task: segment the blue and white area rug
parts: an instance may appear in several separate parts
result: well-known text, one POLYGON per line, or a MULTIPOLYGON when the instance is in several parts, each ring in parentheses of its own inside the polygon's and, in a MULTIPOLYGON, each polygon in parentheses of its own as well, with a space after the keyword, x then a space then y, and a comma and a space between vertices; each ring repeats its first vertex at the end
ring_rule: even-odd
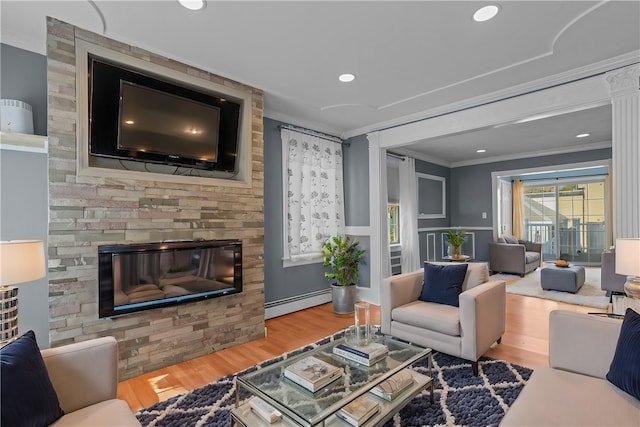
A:
MULTIPOLYGON (((436 352, 433 357, 433 373, 435 381, 435 389, 434 404, 430 403, 429 392, 425 391, 416 397, 391 420, 384 427, 417 426, 497 426, 518 395, 531 374, 533 370, 503 361, 484 358, 480 360, 479 376, 473 376, 470 363, 461 359, 436 352)), ((232 425, 230 412, 235 406, 235 390, 234 377, 261 368, 342 337, 343 331, 332 336, 257 365, 234 375, 230 375, 201 388, 174 397, 141 410, 135 414, 142 425, 150 427, 172 427, 203 426, 228 427, 232 425)), ((427 360, 414 366, 414 370, 428 375, 427 360)), ((245 395, 242 399, 248 399, 250 395, 245 395)))

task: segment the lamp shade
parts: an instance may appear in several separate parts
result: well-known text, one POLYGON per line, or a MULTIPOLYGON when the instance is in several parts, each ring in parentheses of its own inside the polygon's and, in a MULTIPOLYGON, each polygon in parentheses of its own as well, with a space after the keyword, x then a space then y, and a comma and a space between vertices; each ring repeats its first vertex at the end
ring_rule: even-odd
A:
POLYGON ((0 241, 0 285, 4 286, 33 281, 44 277, 46 273, 45 266, 44 245, 42 241, 32 240, 15 240, 13 241, 0 241))
POLYGON ((640 276, 640 238, 623 238, 619 239, 616 239, 616 257, 615 255, 616 262, 615 271, 619 274, 629 276, 640 276))

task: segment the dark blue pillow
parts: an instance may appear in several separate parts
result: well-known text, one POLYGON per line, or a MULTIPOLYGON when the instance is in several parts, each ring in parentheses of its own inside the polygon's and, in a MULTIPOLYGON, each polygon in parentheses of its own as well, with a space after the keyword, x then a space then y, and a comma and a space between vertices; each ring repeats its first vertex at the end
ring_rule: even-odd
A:
POLYGON ((640 315, 631 308, 627 308, 622 324, 614 356, 609 371, 606 376, 607 380, 622 390, 640 400, 640 315))
POLYGON ((431 302, 455 306, 459 306, 459 296, 466 273, 468 267, 467 263, 459 263, 443 265, 438 265, 424 262, 424 280, 422 290, 419 299, 426 302, 431 302))
POLYGON ((55 392, 39 349, 33 331, 29 331, 16 340, 0 349, 0 401, 1 405, 0 426, 35 426, 40 427, 50 425, 64 415, 55 392))

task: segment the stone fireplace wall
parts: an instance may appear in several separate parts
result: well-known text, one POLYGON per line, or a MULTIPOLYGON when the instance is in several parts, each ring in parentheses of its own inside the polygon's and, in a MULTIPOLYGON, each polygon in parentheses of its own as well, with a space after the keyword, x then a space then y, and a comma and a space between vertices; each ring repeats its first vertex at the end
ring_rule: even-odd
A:
POLYGON ((120 378, 124 379, 264 336, 263 202, 263 110, 261 91, 126 44, 115 41, 50 18, 48 22, 47 70, 48 78, 49 209, 49 233, 48 237, 50 334, 52 347, 106 335, 115 336, 119 343, 120 378), (75 40, 82 40, 193 76, 247 92, 251 97, 251 184, 247 186, 188 184, 153 181, 141 175, 139 179, 90 176, 77 174, 76 144, 77 118, 75 40), (243 265, 244 291, 240 294, 99 320, 97 307, 98 273, 97 249, 99 245, 155 242, 171 239, 198 239, 241 239, 243 244, 243 265))

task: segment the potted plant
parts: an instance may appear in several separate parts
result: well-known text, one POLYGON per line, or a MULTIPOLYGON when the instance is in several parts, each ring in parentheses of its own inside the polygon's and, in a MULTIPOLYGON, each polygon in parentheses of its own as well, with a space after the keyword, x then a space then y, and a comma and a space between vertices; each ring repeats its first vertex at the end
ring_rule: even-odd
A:
POLYGON ((453 253, 451 256, 454 258, 460 258, 461 252, 461 247, 465 240, 465 230, 460 230, 448 229, 447 232, 447 237, 449 243, 453 249, 453 253))
POLYGON ((324 267, 330 267, 330 271, 325 272, 325 277, 330 280, 336 280, 331 284, 332 290, 332 299, 334 310, 340 314, 345 314, 352 313, 354 310, 356 287, 356 282, 358 278, 359 266, 362 260, 365 250, 359 248, 359 242, 349 236, 340 235, 332 237, 325 242, 322 247, 323 263, 324 267))

